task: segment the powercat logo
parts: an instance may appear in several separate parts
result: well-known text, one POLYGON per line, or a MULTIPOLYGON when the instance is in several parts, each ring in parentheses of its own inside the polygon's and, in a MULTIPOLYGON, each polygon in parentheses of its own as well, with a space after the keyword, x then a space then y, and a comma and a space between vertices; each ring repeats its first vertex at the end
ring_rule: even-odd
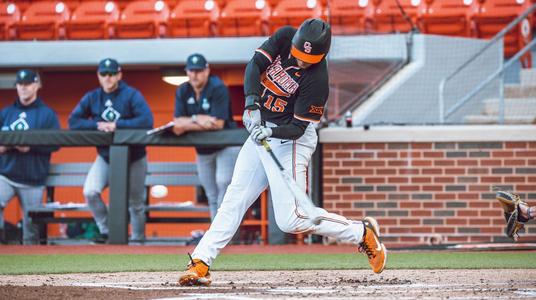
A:
POLYGON ((299 85, 286 71, 281 65, 281 59, 279 55, 272 64, 268 68, 265 73, 266 77, 262 79, 262 84, 276 95, 281 96, 288 97, 296 92, 299 86, 299 85))

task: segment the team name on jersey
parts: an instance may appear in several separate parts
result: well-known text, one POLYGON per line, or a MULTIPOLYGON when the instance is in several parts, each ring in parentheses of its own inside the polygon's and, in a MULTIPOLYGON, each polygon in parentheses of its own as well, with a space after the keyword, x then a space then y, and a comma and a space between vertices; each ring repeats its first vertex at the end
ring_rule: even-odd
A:
POLYGON ((286 93, 290 95, 294 94, 298 90, 299 85, 286 71, 281 64, 281 57, 277 56, 274 62, 267 68, 266 73, 267 77, 274 83, 279 87, 286 93))

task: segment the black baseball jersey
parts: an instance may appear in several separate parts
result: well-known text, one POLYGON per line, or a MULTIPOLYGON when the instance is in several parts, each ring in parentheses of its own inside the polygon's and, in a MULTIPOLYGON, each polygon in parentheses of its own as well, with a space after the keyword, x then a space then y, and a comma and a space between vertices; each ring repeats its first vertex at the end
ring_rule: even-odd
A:
POLYGON ((255 72, 246 72, 244 87, 246 96, 253 94, 260 96, 260 106, 262 119, 279 125, 290 124, 294 118, 298 120, 310 122, 320 122, 329 93, 329 80, 326 59, 305 69, 298 68, 296 60, 290 53, 293 36, 297 30, 289 26, 281 28, 258 48, 253 59, 259 71, 260 79, 255 78, 255 72))

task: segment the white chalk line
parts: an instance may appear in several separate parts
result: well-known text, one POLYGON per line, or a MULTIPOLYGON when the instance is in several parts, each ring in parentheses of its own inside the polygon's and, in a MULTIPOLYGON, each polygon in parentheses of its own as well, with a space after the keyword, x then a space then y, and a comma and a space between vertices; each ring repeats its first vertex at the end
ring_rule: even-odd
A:
MULTIPOLYGON (((131 281, 126 282, 73 283, 72 286, 117 288, 121 289, 140 290, 180 290, 187 293, 181 295, 180 299, 207 299, 211 298, 232 299, 263 299, 262 295, 268 293, 275 295, 289 296, 299 294, 321 294, 326 296, 341 292, 350 293, 354 297, 370 297, 370 290, 394 290, 398 289, 406 295, 398 298, 403 299, 415 298, 407 295, 414 292, 423 293, 430 293, 431 291, 466 292, 472 292, 476 291, 480 294, 490 292, 496 292, 500 291, 505 292, 504 298, 509 298, 513 296, 527 298, 536 296, 536 288, 522 288, 518 289, 510 287, 505 283, 455 284, 451 283, 445 284, 405 284, 395 285, 391 284, 381 285, 364 285, 355 287, 356 284, 348 285, 334 288, 328 287, 306 286, 296 288, 280 287, 274 288, 263 286, 253 285, 247 286, 248 282, 243 282, 247 287, 246 291, 235 290, 235 286, 231 285, 226 281, 217 281, 211 286, 201 288, 209 293, 188 293, 187 291, 192 290, 199 291, 200 287, 184 287, 176 285, 166 286, 161 281, 143 282, 131 281), (211 290, 225 290, 230 292, 220 293, 210 293, 211 290), (247 292, 250 297, 241 294, 247 292)), ((459 297, 453 295, 450 299, 494 299, 498 297, 480 295, 459 297)), ((162 298, 160 299, 172 300, 180 298, 162 298)), ((240 282, 234 282, 235 285, 240 282)))
POLYGON ((229 299, 246 300, 257 299, 255 300, 264 299, 274 299, 272 298, 261 298, 255 297, 255 298, 244 296, 235 296, 227 294, 217 293, 213 293, 215 294, 190 294, 187 296, 176 297, 168 298, 161 298, 151 299, 154 300, 174 300, 195 299, 229 299))
POLYGON ((514 292, 517 294, 524 295, 524 296, 531 297, 536 297, 536 289, 520 289, 514 292))
MULTIPOLYGON (((344 283, 344 288, 359 286, 360 289, 397 289, 406 287, 407 288, 432 288, 436 289, 460 287, 466 287, 472 289, 481 286, 502 286, 511 288, 508 283, 482 283, 478 284, 466 283, 429 284, 420 283, 412 284, 393 284, 359 285, 359 283, 344 283)), ((104 287, 112 287, 132 289, 137 287, 148 288, 160 288, 191 289, 197 289, 200 287, 184 287, 174 283, 165 283, 161 281, 146 281, 142 282, 138 281, 126 281, 124 282, 72 282, 70 286, 104 287), (170 286, 162 286, 166 284, 170 286)), ((201 287, 205 289, 233 289, 235 285, 249 285, 248 288, 263 289, 267 288, 264 286, 258 286, 259 282, 239 282, 235 281, 231 284, 226 281, 213 281, 212 285, 207 287, 201 287)), ((310 289, 316 290, 323 289, 329 289, 329 287, 307 286, 303 286, 298 288, 303 290, 310 289)), ((333 282, 335 283, 325 283, 328 285, 337 285, 341 283, 333 282)), ((285 287, 281 287, 279 288, 268 288, 271 289, 289 289, 285 287)), ((529 292, 536 289, 522 289, 529 292)), ((277 284, 272 282, 266 282, 272 285, 277 284)), ((529 286, 532 282, 525 283, 529 286)), ((342 287, 339 287, 333 290, 338 290, 342 287)), ((296 288, 290 288, 294 290, 296 288)))

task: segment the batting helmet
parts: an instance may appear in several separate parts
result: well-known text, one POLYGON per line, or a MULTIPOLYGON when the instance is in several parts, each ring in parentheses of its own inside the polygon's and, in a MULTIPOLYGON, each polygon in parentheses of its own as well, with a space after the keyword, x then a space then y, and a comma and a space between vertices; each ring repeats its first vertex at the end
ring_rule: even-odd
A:
POLYGON ((307 63, 315 64, 321 61, 324 56, 328 53, 331 42, 331 30, 329 25, 325 22, 319 19, 307 19, 299 27, 292 40, 291 54, 296 58, 307 63))

